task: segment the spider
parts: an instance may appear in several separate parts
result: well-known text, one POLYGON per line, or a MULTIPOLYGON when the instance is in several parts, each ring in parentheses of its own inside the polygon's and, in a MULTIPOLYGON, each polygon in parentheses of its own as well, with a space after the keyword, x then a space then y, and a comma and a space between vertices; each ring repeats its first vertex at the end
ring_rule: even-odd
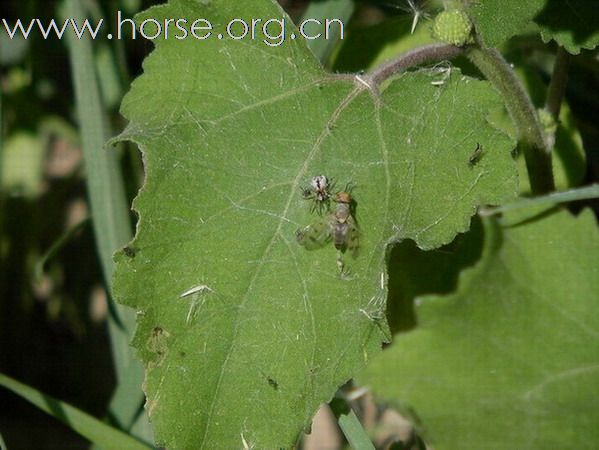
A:
POLYGON ((302 197, 303 199, 312 201, 311 212, 317 211, 319 215, 322 215, 323 210, 329 211, 330 207, 331 192, 335 184, 324 175, 318 175, 313 177, 308 188, 302 188, 302 197))

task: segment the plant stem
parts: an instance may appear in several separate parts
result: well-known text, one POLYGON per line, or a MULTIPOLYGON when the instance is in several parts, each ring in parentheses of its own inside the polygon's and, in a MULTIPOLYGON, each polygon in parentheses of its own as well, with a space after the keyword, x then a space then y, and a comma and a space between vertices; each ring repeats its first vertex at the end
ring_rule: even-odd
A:
POLYGON ((561 104, 565 94, 568 77, 569 55, 567 51, 562 47, 558 47, 551 80, 548 89, 545 105, 545 109, 553 118, 556 122, 558 121, 561 104))
POLYGON ((430 44, 432 45, 423 46, 407 52, 395 59, 374 69, 369 75, 370 79, 374 85, 378 86, 384 81, 394 75, 414 66, 427 63, 436 62, 453 59, 463 53, 464 49, 456 46, 445 44, 430 44))
POLYGON ((551 160, 551 154, 547 151, 543 132, 534 107, 524 88, 509 65, 497 50, 473 45, 466 54, 483 74, 500 92, 510 115, 519 135, 519 147, 524 154, 531 187, 533 195, 543 194, 554 190, 554 184, 551 160))

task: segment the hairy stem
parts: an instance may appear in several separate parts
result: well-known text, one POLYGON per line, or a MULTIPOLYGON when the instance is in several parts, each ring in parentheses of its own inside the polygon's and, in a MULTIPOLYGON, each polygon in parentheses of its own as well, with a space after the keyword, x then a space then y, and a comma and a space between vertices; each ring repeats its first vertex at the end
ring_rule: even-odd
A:
POLYGON ((554 184, 551 159, 551 155, 546 148, 544 136, 536 111, 524 88, 509 65, 497 50, 473 45, 467 53, 469 58, 502 95, 506 106, 519 135, 519 148, 524 154, 531 187, 533 194, 543 194, 554 190, 554 184))
POLYGON ((407 69, 418 65, 452 59, 463 53, 464 49, 456 46, 444 44, 434 44, 423 46, 407 52, 395 59, 374 69, 368 76, 373 83, 377 87, 388 78, 407 69))
POLYGON ((551 80, 548 89, 545 105, 545 109, 553 118, 556 122, 558 120, 561 104, 565 94, 568 77, 569 55, 567 51, 562 47, 558 47, 551 80))

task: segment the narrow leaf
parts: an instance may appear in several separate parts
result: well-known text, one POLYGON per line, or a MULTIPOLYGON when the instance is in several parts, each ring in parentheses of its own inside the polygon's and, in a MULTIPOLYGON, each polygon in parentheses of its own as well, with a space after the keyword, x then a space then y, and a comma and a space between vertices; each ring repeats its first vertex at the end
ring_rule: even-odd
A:
POLYGON ((539 205, 553 205, 561 203, 584 200, 599 198, 599 184, 589 186, 567 191, 553 193, 548 195, 530 198, 522 198, 512 203, 508 203, 502 206, 486 208, 479 210, 480 216, 486 216, 503 213, 514 210, 535 207, 539 205))
POLYGON ((307 44, 318 59, 324 64, 325 66, 335 46, 340 39, 345 39, 345 28, 351 18, 355 8, 354 0, 326 0, 322 1, 314 1, 310 2, 301 21, 308 21, 305 27, 306 34, 310 39, 307 40, 307 44), (335 22, 331 22, 331 26, 327 27, 327 20, 339 21, 342 23, 335 22), (317 19, 318 23, 312 22, 317 19), (314 39, 318 34, 320 37, 314 39))
MULTIPOLYGON (((74 33, 68 33, 69 54, 71 65, 86 173, 87 191, 91 209, 95 239, 105 280, 110 292, 114 266, 112 256, 114 252, 125 244, 131 237, 129 214, 117 152, 107 151, 104 146, 109 136, 109 129, 101 96, 95 68, 91 38, 86 35, 81 40, 77 39, 74 33)), ((112 352, 118 384, 122 382, 133 388, 126 391, 118 390, 122 396, 115 398, 110 407, 110 412, 116 421, 126 427, 132 425, 138 414, 143 395, 139 387, 142 381, 142 369, 133 356, 129 345, 134 325, 134 313, 113 302, 110 309, 109 326, 112 352)), ((62 17, 74 18, 82 22, 85 16, 81 0, 65 0, 62 17)), ((109 292, 111 301, 113 293, 109 292)))
POLYGON ((76 432, 90 441, 107 449, 132 450, 146 450, 150 448, 128 435, 107 425, 101 421, 86 413, 66 403, 62 402, 31 387, 21 383, 5 375, 0 374, 0 384, 34 405, 43 411, 59 420, 76 432))
POLYGON ((346 415, 341 415, 339 419, 339 424, 353 450, 374 450, 374 447, 370 439, 353 410, 346 415))

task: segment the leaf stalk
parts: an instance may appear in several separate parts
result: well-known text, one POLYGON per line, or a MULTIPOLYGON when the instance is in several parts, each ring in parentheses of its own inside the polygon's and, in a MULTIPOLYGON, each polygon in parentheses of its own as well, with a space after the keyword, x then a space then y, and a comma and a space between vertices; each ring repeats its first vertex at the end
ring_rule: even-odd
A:
POLYGON ((413 49, 386 63, 381 65, 370 72, 369 76, 374 85, 378 87, 386 80, 391 77, 410 68, 418 65, 452 59, 460 55, 464 52, 463 48, 445 44, 432 44, 413 49))

